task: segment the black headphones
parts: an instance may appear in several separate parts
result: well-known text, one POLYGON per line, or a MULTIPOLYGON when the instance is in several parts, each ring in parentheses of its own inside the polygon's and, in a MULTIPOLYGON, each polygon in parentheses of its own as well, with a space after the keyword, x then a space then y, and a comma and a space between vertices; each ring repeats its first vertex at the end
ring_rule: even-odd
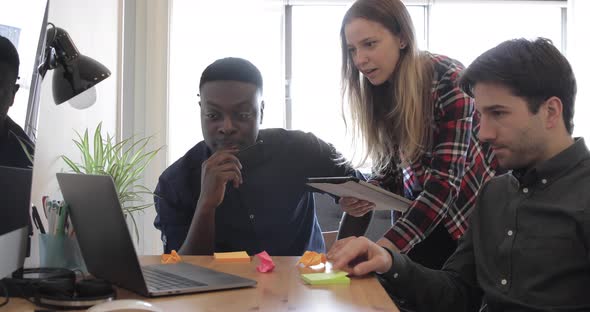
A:
POLYGON ((77 280, 75 272, 67 269, 57 268, 35 268, 33 269, 21 269, 14 272, 11 278, 5 278, 3 281, 7 289, 7 295, 13 297, 21 297, 26 299, 39 306, 50 308, 69 309, 78 309, 87 308, 100 303, 116 299, 116 291, 110 283, 104 280, 98 279, 87 279, 77 280))

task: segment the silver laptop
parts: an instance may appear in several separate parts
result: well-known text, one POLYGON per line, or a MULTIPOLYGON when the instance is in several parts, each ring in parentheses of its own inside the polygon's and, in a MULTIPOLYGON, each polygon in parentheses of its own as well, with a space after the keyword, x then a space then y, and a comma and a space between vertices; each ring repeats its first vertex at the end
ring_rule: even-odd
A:
POLYGON ((104 279, 144 296, 158 296, 244 287, 255 286, 256 281, 190 264, 184 263, 140 266, 128 228, 124 218, 113 180, 111 176, 57 173, 57 177, 64 199, 69 206, 71 218, 85 263, 89 271, 96 277, 104 279))

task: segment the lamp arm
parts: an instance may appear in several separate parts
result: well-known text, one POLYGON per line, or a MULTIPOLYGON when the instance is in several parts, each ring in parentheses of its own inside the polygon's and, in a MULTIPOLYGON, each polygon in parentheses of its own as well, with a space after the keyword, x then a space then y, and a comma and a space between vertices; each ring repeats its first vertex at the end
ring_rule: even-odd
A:
POLYGON ((51 27, 46 30, 47 37, 45 45, 45 54, 43 57, 42 62, 37 69, 42 79, 43 79, 47 71, 56 68, 57 65, 56 60, 56 56, 55 49, 53 48, 56 35, 57 31, 56 30, 56 26, 50 22, 46 24, 51 27), (49 36, 50 30, 51 32, 51 36, 49 36))
POLYGON ((77 58, 80 54, 78 49, 77 49, 68 33, 64 29, 57 27, 51 23, 47 23, 52 27, 47 30, 48 38, 45 51, 46 51, 42 64, 40 64, 38 70, 43 79, 47 71, 54 69, 59 65, 58 62, 66 64, 65 63, 77 58))
POLYGON ((45 75, 48 70, 56 68, 57 64, 55 52, 54 48, 48 45, 45 50, 45 54, 43 58, 43 62, 39 65, 38 70, 39 74, 43 80, 45 75))

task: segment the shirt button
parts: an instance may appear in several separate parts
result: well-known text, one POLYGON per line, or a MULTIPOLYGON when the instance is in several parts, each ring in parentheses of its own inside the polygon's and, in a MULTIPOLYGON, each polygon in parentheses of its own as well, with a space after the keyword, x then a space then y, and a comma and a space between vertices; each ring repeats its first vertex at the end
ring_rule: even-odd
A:
POLYGON ((501 282, 501 284, 505 286, 506 284, 507 286, 507 280, 506 279, 502 279, 501 282))
POLYGON ((513 231, 512 230, 508 230, 507 233, 508 236, 512 236, 513 235, 513 231))
POLYGON ((394 273, 393 276, 394 279, 397 279, 399 275, 398 273, 394 273))
POLYGON ((250 216, 249 216, 252 221, 254 218, 254 214, 250 214, 250 216))
POLYGON ((493 177, 494 177, 496 173, 493 169, 490 173, 490 176, 493 177))
POLYGON ((523 190, 523 194, 524 192, 525 194, 529 192, 528 188, 524 187, 526 188, 523 188, 522 192, 523 190))
POLYGON ((547 180, 546 179, 542 179, 541 182, 542 184, 546 184, 547 182, 547 180))

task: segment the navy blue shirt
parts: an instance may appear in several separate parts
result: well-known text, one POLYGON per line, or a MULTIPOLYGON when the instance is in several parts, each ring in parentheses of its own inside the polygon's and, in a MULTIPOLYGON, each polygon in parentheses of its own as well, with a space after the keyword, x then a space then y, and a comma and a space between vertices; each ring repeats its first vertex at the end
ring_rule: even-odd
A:
MULTIPOLYGON (((325 247, 320 227, 315 214, 315 205, 313 197, 305 185, 306 178, 311 177, 355 175, 355 171, 337 160, 340 156, 331 145, 324 142, 310 133, 280 129, 267 129, 259 131, 259 138, 264 142, 255 148, 255 155, 242 165, 243 184, 237 189, 228 184, 224 200, 215 213, 215 252, 246 250, 250 255, 266 250, 269 254, 277 256, 301 255, 306 249, 324 253, 325 247)), ((154 224, 162 233, 165 252, 180 248, 186 237, 193 218, 200 193, 201 167, 202 163, 211 156, 212 152, 203 141, 192 148, 181 158, 164 171, 155 190, 155 206, 157 214, 154 224)))

